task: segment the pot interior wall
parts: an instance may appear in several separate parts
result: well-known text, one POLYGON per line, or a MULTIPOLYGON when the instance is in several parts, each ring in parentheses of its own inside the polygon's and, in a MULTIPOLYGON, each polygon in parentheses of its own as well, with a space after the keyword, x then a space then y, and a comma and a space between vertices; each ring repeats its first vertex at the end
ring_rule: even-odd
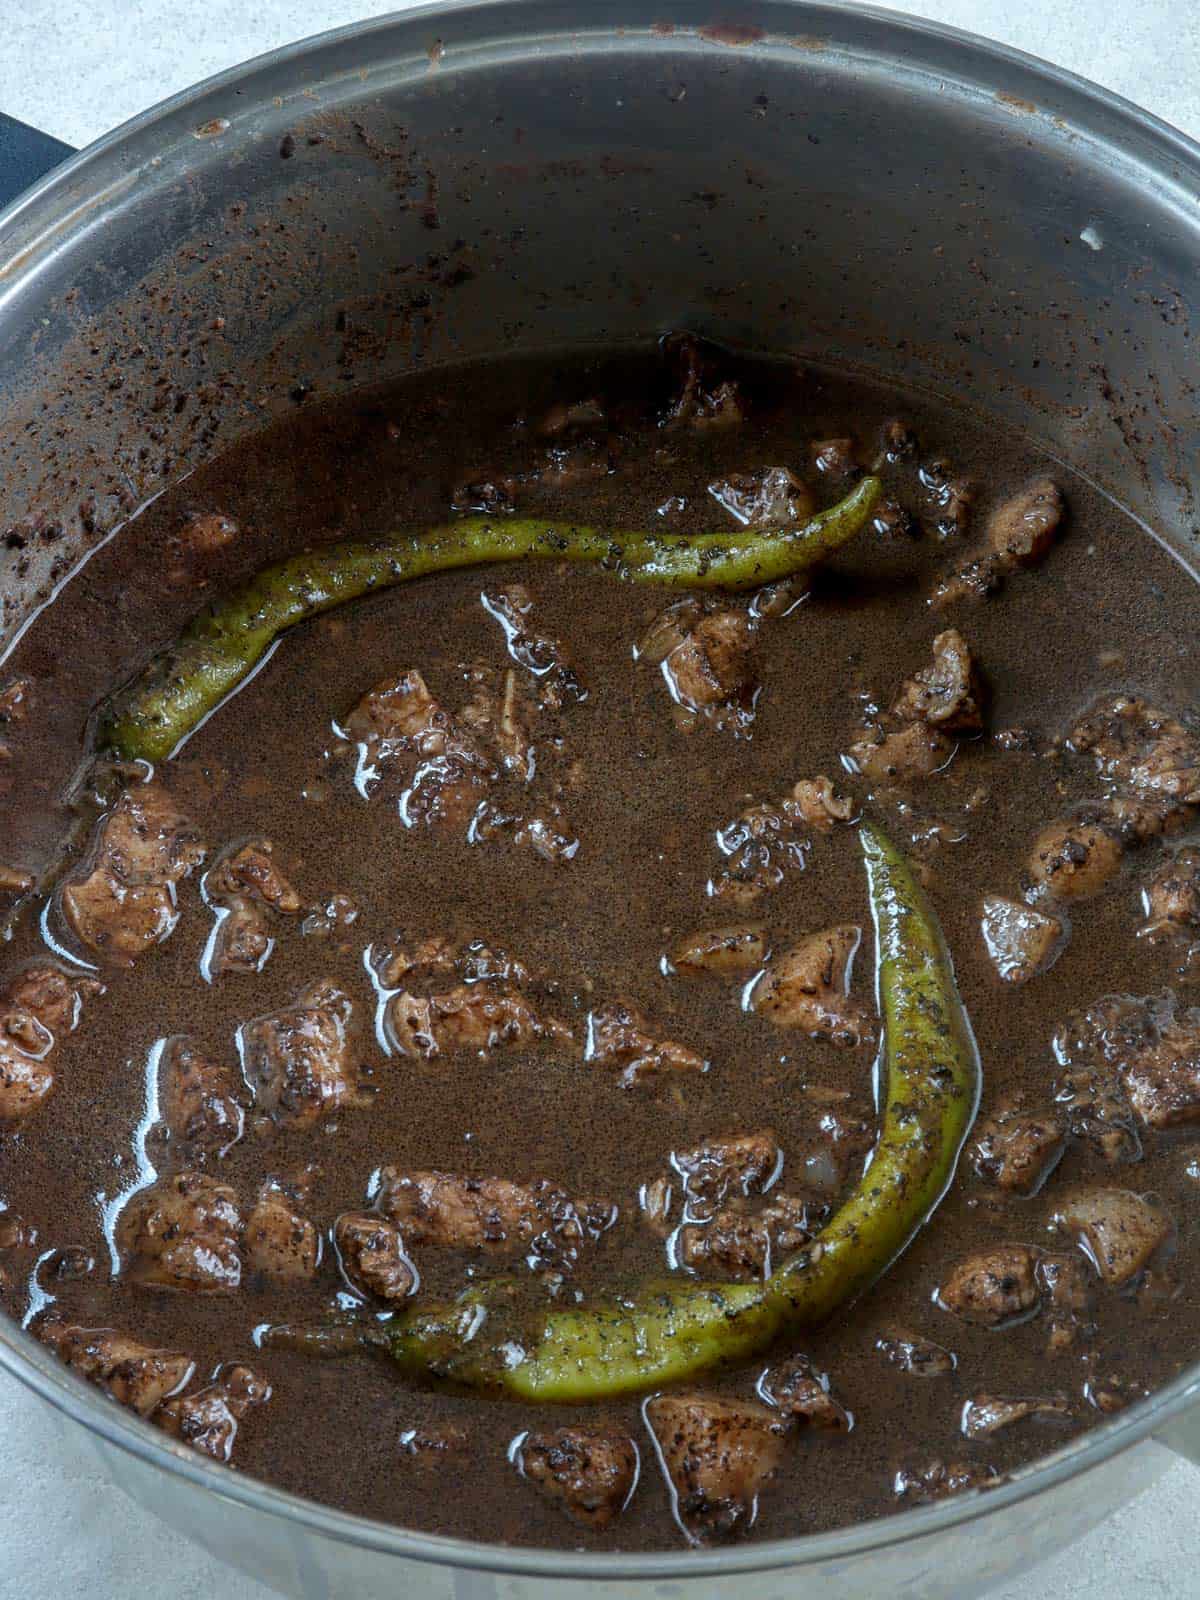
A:
POLYGON ((871 15, 772 4, 697 33, 681 0, 652 27, 563 32, 564 8, 552 3, 441 12, 360 32, 309 56, 267 63, 235 86, 218 84, 94 157, 12 221, 0 267, 0 508, 6 634, 90 544, 161 487, 266 418, 320 396, 426 365, 509 351, 640 339, 684 325, 723 339, 901 374, 1028 427, 1186 551, 1193 537, 1196 428, 1187 368, 1200 217, 1185 174, 1153 131, 1123 130, 1120 151, 1104 144, 1119 114, 1083 105, 1076 88, 982 56, 954 36, 917 39, 871 15))

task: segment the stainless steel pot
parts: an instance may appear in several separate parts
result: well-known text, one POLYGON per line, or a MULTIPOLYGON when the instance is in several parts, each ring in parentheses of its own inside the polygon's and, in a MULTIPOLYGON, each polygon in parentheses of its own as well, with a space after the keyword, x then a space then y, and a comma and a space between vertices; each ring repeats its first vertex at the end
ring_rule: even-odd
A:
MULTIPOLYGON (((1184 558, 1196 564, 1198 462, 1191 336, 1200 283, 1200 149, 1106 92, 1011 51, 893 13, 792 0, 754 0, 700 28, 693 1, 507 0, 431 6, 282 50, 165 103, 67 162, 0 216, 0 643, 6 642, 132 508, 246 431, 316 396, 432 364, 525 349, 616 343, 684 325, 732 341, 893 373, 1013 421, 1111 492, 1184 558)), ((0 1327, 0 1365, 61 1411, 130 1493, 212 1551, 291 1596, 384 1596, 405 1587, 465 1600, 548 1595, 574 1584, 602 1594, 789 1596, 972 1596, 1069 1543, 1152 1480, 1176 1448, 1200 1459, 1200 1368, 995 1490, 836 1533, 716 1551, 630 1557, 510 1550, 422 1536, 328 1511, 208 1463, 111 1404, 11 1324, 0 1327)))

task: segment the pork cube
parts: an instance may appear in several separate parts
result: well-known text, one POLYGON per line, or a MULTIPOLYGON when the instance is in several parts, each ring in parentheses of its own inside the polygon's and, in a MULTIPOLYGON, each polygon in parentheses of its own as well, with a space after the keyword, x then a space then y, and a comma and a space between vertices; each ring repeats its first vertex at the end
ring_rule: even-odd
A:
POLYGON ((153 1419, 163 1430, 200 1452, 222 1462, 230 1460, 241 1422, 252 1408, 265 1404, 271 1397, 271 1385, 247 1367, 239 1365, 219 1371, 214 1382, 201 1390, 169 1400, 153 1419))
POLYGON ((977 669, 967 642, 957 629, 950 628, 935 636, 932 647, 933 662, 903 683, 892 707, 893 715, 907 722, 919 721, 945 732, 975 732, 983 728, 982 691, 977 669))
POLYGON ((338 1217, 334 1234, 339 1260, 345 1276, 355 1290, 390 1304, 399 1304, 415 1292, 419 1281, 417 1272, 405 1251, 402 1230, 396 1222, 378 1213, 353 1212, 338 1217))
POLYGON ((1008 983, 1023 983, 1049 969, 1057 958, 1066 942, 1065 923, 1059 916, 998 895, 984 896, 981 929, 986 950, 1000 977, 1008 983))
POLYGON ((813 1037, 848 1046, 856 1046, 874 1039, 874 1022, 868 1010, 849 993, 852 962, 861 940, 861 929, 852 925, 843 925, 812 934, 768 963, 750 996, 753 1009, 780 1027, 796 1028, 813 1037))
POLYGON ((778 1412, 756 1403, 700 1394, 668 1393, 650 1398, 643 1410, 673 1497, 677 1519, 690 1540, 696 1545, 725 1540, 748 1532, 756 1520, 760 1493, 776 1473, 784 1455, 789 1428, 778 1412))
POLYGON ((678 1041, 662 1038, 638 1009, 623 1001, 612 1001, 599 1006, 589 1014, 584 1060, 600 1068, 620 1069, 619 1083, 625 1088, 639 1087, 655 1078, 683 1073, 705 1073, 709 1065, 704 1057, 678 1041))
POLYGON ((1175 1222, 1156 1199, 1123 1189, 1101 1188, 1077 1191, 1060 1205, 1053 1219, 1058 1228, 1073 1235, 1108 1287, 1122 1288, 1174 1249, 1175 1222))
POLYGON ((244 1240, 245 1265, 265 1278, 280 1281, 305 1281, 315 1276, 321 1258, 321 1236, 313 1222, 301 1212, 293 1193, 272 1178, 261 1186, 255 1205, 246 1220, 244 1240))
POLYGON ((520 1435, 511 1457, 524 1478, 536 1485, 546 1497, 558 1504, 570 1519, 596 1532, 604 1531, 627 1504, 637 1481, 639 1462, 638 1450, 631 1439, 614 1431, 566 1427, 549 1432, 533 1432, 520 1435))
POLYGON ((150 1416, 163 1402, 183 1388, 190 1379, 196 1367, 191 1357, 176 1351, 148 1346, 116 1330, 88 1328, 47 1317, 35 1325, 34 1332, 69 1366, 107 1391, 113 1399, 144 1417, 150 1416))
POLYGON ((1065 1118, 1054 1108, 1041 1112, 1032 1112, 1015 1105, 1003 1107, 975 1126, 969 1147, 969 1158, 977 1173, 1003 1190, 1026 1196, 1036 1194, 1060 1160, 1066 1146, 1067 1128, 1065 1118))
POLYGON ((989 1328, 1002 1328, 1031 1316, 1039 1308, 1041 1295, 1036 1275, 1038 1251, 1020 1243, 980 1248, 956 1263, 937 1290, 937 1303, 966 1322, 989 1328))
POLYGON ((243 1222, 234 1191, 201 1172, 187 1171, 161 1180, 133 1196, 123 1213, 118 1227, 121 1255, 134 1282, 153 1288, 204 1293, 229 1293, 238 1289, 242 1278, 241 1245, 243 1222))
POLYGON ((241 1138, 244 1126, 244 1112, 240 1100, 245 1088, 232 1065, 217 1061, 196 1041, 184 1035, 167 1040, 159 1059, 158 1090, 160 1113, 172 1140, 183 1146, 192 1159, 208 1154, 221 1157, 241 1138))
POLYGON ((337 986, 327 982, 318 982, 305 989, 291 1006, 243 1025, 239 1038, 244 1072, 260 1106, 282 1123, 305 1127, 329 1116, 354 1099, 357 1089, 357 1074, 349 1028, 352 1015, 352 1002, 337 986))

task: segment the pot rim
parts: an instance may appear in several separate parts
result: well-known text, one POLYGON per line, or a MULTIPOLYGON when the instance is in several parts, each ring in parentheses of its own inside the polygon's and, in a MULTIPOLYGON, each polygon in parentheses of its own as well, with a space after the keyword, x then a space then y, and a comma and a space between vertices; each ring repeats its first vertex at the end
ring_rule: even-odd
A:
MULTIPOLYGON (((111 1445, 222 1500, 302 1526, 329 1540, 432 1565, 535 1578, 605 1581, 701 1578, 838 1562, 924 1538, 1033 1498, 1146 1439, 1200 1402, 1200 1361, 1150 1396, 988 1489, 830 1531, 713 1550, 673 1550, 638 1554, 523 1548, 428 1534, 340 1511, 228 1470, 145 1423, 72 1372, 14 1321, 0 1314, 0 1370, 19 1380, 43 1400, 111 1445)), ((428 26, 449 15, 479 18, 479 39, 517 33, 529 0, 427 0, 407 10, 332 29, 262 54, 198 83, 128 120, 55 168, 0 212, 0 286, 31 271, 43 249, 60 249, 79 215, 89 213, 109 195, 121 153, 215 95, 234 92, 257 74, 315 60, 329 49, 388 33, 420 47, 428 26), (16 258, 4 258, 15 236, 16 258)), ((918 65, 921 42, 937 43, 1067 97, 1078 110, 1101 114, 1175 184, 1183 178, 1200 191, 1200 144, 1163 120, 1111 91, 1022 51, 951 26, 852 0, 768 0, 763 10, 796 19, 789 33, 818 37, 866 23, 893 37, 897 58, 906 43, 918 65)), ((618 28, 617 8, 602 0, 585 23, 569 29, 572 39, 618 28)), ((1112 132, 1095 135, 1112 153, 1112 132)), ((700 30, 677 28, 676 42, 700 30)))

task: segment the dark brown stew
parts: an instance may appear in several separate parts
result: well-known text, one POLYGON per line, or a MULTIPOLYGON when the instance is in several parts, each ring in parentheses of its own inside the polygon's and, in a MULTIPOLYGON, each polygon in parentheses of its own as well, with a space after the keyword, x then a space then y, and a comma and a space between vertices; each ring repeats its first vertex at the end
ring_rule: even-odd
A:
POLYGON ((238 1470, 368 1516, 485 1541, 622 1550, 815 1531, 995 1481, 1163 1383, 1200 1349, 1196 1232, 1200 1147, 1200 751, 1195 591, 1188 573, 1111 503, 1022 438, 946 404, 814 369, 736 357, 676 338, 659 351, 429 374, 389 392, 303 407, 148 507, 82 567, 0 668, 0 887, 11 935, 0 947, 0 1302, 113 1397, 238 1470), (950 1193, 874 1290, 807 1337, 657 1397, 539 1407, 404 1376, 375 1340, 411 1308, 497 1278, 513 1305, 584 1305, 657 1274, 750 1281, 801 1248, 859 1176, 875 1140, 873 938, 856 823, 870 815, 917 865, 946 936, 983 1060, 983 1102, 950 1193), (547 561, 458 571, 375 594, 290 631, 260 671, 153 773, 91 749, 92 711, 178 633, 200 604, 296 549, 484 512, 683 533, 800 522, 872 471, 885 494, 863 534, 806 579, 735 597, 627 586, 601 571, 547 561))

